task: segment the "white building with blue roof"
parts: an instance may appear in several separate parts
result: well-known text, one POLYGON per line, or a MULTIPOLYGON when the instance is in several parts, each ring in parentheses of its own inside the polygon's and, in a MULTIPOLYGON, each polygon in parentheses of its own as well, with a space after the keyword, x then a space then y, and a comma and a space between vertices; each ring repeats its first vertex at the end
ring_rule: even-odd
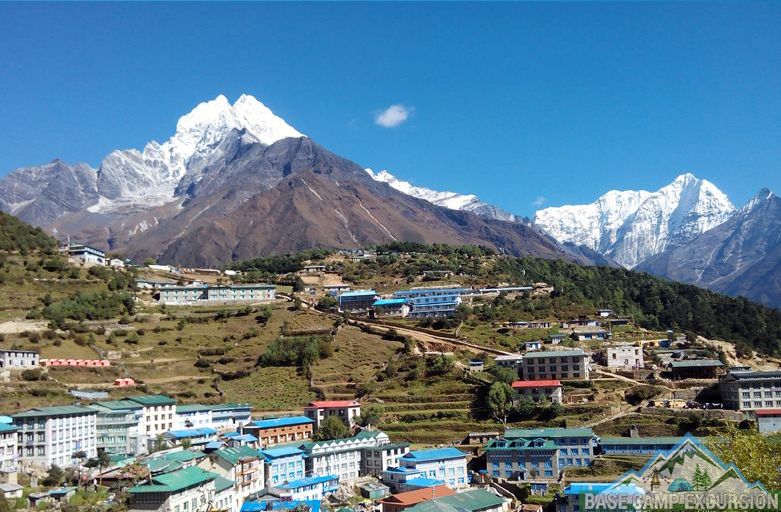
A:
POLYGON ((420 287, 397 291, 392 295, 397 299, 405 299, 411 308, 409 315, 412 318, 420 318, 429 317, 431 318, 452 316, 465 298, 470 297, 474 294, 474 289, 455 286, 453 287, 420 287))
POLYGON ((375 301, 378 297, 378 293, 372 289, 365 289, 363 290, 357 290, 340 293, 337 297, 337 300, 339 311, 369 311, 375 301))
POLYGON ((291 500, 295 501, 304 500, 321 500, 338 489, 339 485, 339 477, 335 475, 326 475, 322 476, 316 476, 299 479, 287 482, 278 486, 270 488, 270 492, 284 500, 291 500))
POLYGON ((278 486, 286 482, 292 481, 304 478, 305 474, 304 450, 293 446, 283 446, 279 447, 263 449, 258 452, 263 457, 266 470, 266 484, 269 488, 278 486))
POLYGON ((414 450, 401 457, 400 462, 402 467, 414 469, 420 471, 420 477, 440 480, 453 487, 463 487, 468 485, 467 468, 467 455, 455 447, 424 450, 414 450))

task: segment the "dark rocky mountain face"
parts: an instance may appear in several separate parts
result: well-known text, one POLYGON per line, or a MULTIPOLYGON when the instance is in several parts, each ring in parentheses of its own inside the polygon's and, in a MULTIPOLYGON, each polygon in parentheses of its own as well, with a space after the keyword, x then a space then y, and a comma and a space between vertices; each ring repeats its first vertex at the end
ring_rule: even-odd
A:
POLYGON ((16 171, 4 183, 19 183, 3 196, 1 207, 35 199, 19 210, 24 218, 57 234, 122 253, 139 261, 150 256, 164 262, 195 266, 215 266, 233 260, 312 247, 354 248, 394 240, 482 244, 510 254, 558 257, 591 264, 585 257, 566 251, 552 239, 527 224, 506 222, 484 218, 469 212, 448 209, 405 194, 371 178, 362 167, 327 150, 306 137, 286 138, 267 146, 242 130, 232 130, 212 151, 189 165, 187 174, 179 181, 173 199, 163 204, 146 205, 138 201, 109 208, 100 208, 96 172, 88 166, 73 168, 59 164, 54 168, 16 171))
POLYGON ((781 308, 781 199, 765 189, 758 194, 731 219, 699 236, 684 246, 676 247, 652 258, 640 265, 639 269, 660 276, 697 285, 734 296, 743 296, 777 308, 781 308))

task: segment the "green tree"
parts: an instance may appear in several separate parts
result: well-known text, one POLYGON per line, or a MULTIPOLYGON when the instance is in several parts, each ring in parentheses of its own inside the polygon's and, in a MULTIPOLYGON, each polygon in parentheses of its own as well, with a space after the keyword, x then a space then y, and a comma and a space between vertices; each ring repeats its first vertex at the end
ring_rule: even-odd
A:
POLYGON ((349 436, 350 432, 346 424, 341 419, 336 416, 330 415, 325 418, 317 431, 315 436, 317 440, 330 440, 344 438, 349 436))
POLYGON ((494 382, 491 386, 487 395, 487 405, 494 417, 501 420, 504 420, 510 408, 512 397, 512 390, 509 385, 503 382, 494 382))
POLYGON ((377 425, 385 411, 384 407, 378 404, 370 404, 362 409, 360 417, 356 420, 358 424, 362 426, 377 425))
POLYGON ((709 448, 726 463, 734 463, 741 471, 749 482, 760 481, 769 489, 781 489, 781 472, 777 469, 781 467, 781 451, 764 436, 755 430, 742 430, 732 427, 727 432, 717 437, 709 437, 707 443, 709 448))
POLYGON ((55 464, 49 468, 46 477, 43 478, 42 484, 47 487, 52 487, 57 486, 61 484, 65 476, 64 470, 55 464))

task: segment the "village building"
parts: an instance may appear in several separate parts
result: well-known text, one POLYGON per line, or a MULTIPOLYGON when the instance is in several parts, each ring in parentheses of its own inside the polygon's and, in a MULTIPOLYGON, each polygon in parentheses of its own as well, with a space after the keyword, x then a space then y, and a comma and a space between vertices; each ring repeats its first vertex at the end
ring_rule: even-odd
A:
POLYGON ((26 369, 38 367, 40 362, 39 353, 37 350, 21 349, 10 349, 6 350, 0 350, 0 368, 11 369, 26 369))
POLYGON ((767 371, 737 371, 733 369, 720 380, 719 387, 725 407, 742 411, 755 411, 761 409, 768 409, 781 408, 781 370, 767 371))
POLYGON ((391 443, 365 448, 363 453, 361 473, 364 475, 370 475, 379 476, 389 468, 399 466, 401 458, 409 452, 409 443, 403 442, 401 443, 391 443))
POLYGON ((135 486, 128 489, 129 497, 129 512, 148 512, 152 511, 161 512, 207 512, 212 510, 215 493, 215 481, 218 475, 198 467, 190 467, 150 477, 149 481, 135 486))
POLYGON ((327 417, 332 416, 336 416, 350 428, 354 428, 356 418, 360 416, 360 403, 355 400, 333 400, 329 401, 314 401, 304 407, 304 415, 314 421, 314 429, 318 430, 327 417))
POLYGON ((362 312, 369 311, 378 297, 377 291, 369 289, 371 290, 357 290, 340 293, 337 297, 338 309, 343 312, 362 312))
POLYGON ((549 321, 539 320, 534 320, 530 321, 523 321, 507 322, 506 325, 515 329, 546 329, 551 327, 551 323, 549 321))
POLYGON ((87 458, 93 458, 97 456, 96 423, 97 412, 91 408, 79 406, 56 406, 54 407, 38 407, 12 416, 14 425, 18 430, 18 458, 24 465, 28 464, 44 468, 48 468, 55 464, 61 467, 73 466, 81 462, 73 456, 83 451, 87 458))
POLYGON ((509 504, 511 500, 502 497, 486 489, 479 488, 475 489, 470 489, 463 492, 441 497, 437 497, 431 500, 424 501, 407 509, 408 512, 507 512, 509 504))
POLYGON ((479 372, 484 370, 485 366, 483 361, 479 359, 473 359, 468 362, 468 368, 467 368, 469 372, 479 372))
POLYGON ((251 407, 249 403, 224 403, 211 406, 212 414, 212 427, 221 431, 230 430, 235 431, 241 426, 247 423, 251 420, 251 407))
POLYGON ((119 408, 105 407, 98 404, 88 406, 97 412, 96 421, 96 435, 97 449, 104 451, 110 455, 134 455, 141 452, 138 441, 138 423, 140 419, 135 410, 128 408, 119 408))
POLYGON ((510 354, 506 355, 498 355, 494 357, 494 359, 496 366, 507 368, 516 368, 520 365, 523 358, 522 354, 510 354))
POLYGON ((607 357, 606 363, 608 368, 639 369, 644 368, 643 352, 642 347, 628 344, 622 344, 620 345, 608 347, 606 351, 607 357))
POLYGON ((763 434, 776 434, 781 432, 781 408, 774 409, 768 409, 754 410, 753 413, 757 423, 758 431, 763 434))
POLYGON ((287 482, 304 478, 305 472, 304 451, 293 446, 283 446, 274 448, 267 448, 259 451, 260 455, 264 458, 266 481, 267 487, 272 488, 287 482))
POLYGON ((174 429, 178 430, 194 428, 213 428, 213 423, 212 406, 197 404, 178 404, 175 406, 174 429))
POLYGON ((206 427, 201 428, 193 428, 178 430, 172 430, 163 434, 163 438, 172 446, 181 446, 185 443, 189 444, 191 447, 200 448, 209 443, 216 440, 217 430, 206 427))
POLYGON ((718 377, 724 365, 721 361, 714 359, 689 359, 680 361, 673 361, 670 366, 670 373, 673 379, 712 379, 718 377))
POLYGON ((457 286, 451 286, 447 287, 420 287, 407 290, 401 290, 394 292, 393 297, 407 300, 412 307, 408 317, 415 318, 427 318, 448 317, 453 315, 458 307, 466 297, 470 297, 474 291, 470 288, 465 288, 457 286))
POLYGON ((599 327, 586 326, 584 327, 575 327, 571 336, 573 340, 580 341, 590 341, 597 340, 602 341, 607 339, 610 337, 610 333, 606 330, 599 327))
POLYGON ((400 512, 423 502, 433 499, 452 495, 456 492, 443 484, 432 487, 398 493, 381 500, 382 512, 400 512))
POLYGON ((244 501, 249 497, 258 493, 265 488, 264 467, 264 462, 257 450, 246 446, 231 448, 224 448, 216 451, 209 457, 204 459, 199 463, 199 467, 216 474, 230 482, 232 490, 231 497, 232 501, 230 511, 239 512, 244 501))
POLYGON ((558 453, 559 449, 554 440, 534 437, 520 437, 510 438, 502 437, 490 441, 485 450, 486 454, 486 468, 489 476, 513 481, 557 480, 560 474, 558 453))
POLYGON ((566 334, 557 332, 555 333, 551 333, 548 335, 548 339, 551 344, 556 345, 560 344, 567 337, 566 334))
POLYGON ((339 477, 335 475, 323 475, 321 476, 313 476, 286 482, 270 489, 271 493, 286 501, 322 500, 328 495, 333 493, 339 489, 339 477))
POLYGON ((591 465, 598 439, 591 428, 538 428, 536 429, 506 429, 504 436, 505 440, 521 439, 532 440, 542 439, 552 441, 558 449, 558 465, 560 469, 571 467, 579 467, 591 465))
POLYGON ((582 483, 578 482, 568 484, 560 495, 556 501, 556 512, 581 512, 581 506, 584 494, 598 494, 611 488, 615 483, 582 483))
POLYGON ((129 397, 127 400, 135 403, 141 406, 141 416, 138 428, 139 432, 139 436, 143 438, 144 442, 148 445, 155 441, 157 437, 166 433, 174 428, 174 420, 176 404, 175 400, 165 395, 141 395, 129 397))
POLYGON ((377 299, 372 305, 372 313, 375 318, 392 317, 399 317, 403 318, 408 316, 410 312, 410 307, 407 303, 407 299, 397 298, 388 298, 384 299, 377 299))
POLYGON ((106 265, 106 255, 104 251, 82 244, 74 244, 76 243, 67 245, 63 250, 74 263, 90 266, 95 265, 106 265))
POLYGON ((16 484, 16 474, 18 470, 17 463, 18 452, 17 443, 18 433, 17 435, 18 428, 12 424, 0 423, 0 484, 16 484))
POLYGON ((352 437, 325 441, 311 441, 296 445, 305 451, 306 469, 308 475, 319 476, 337 475, 341 482, 349 483, 361 476, 361 469, 363 465, 363 454, 365 449, 391 443, 385 432, 364 430, 352 437))
POLYGON ((520 373, 523 380, 582 379, 589 379, 589 356, 581 349, 558 351, 535 351, 527 353, 521 362, 520 373))
POLYGON ((512 383, 512 389, 517 392, 520 397, 526 397, 535 402, 547 401, 560 404, 563 402, 563 395, 561 382, 558 380, 543 380, 529 381, 519 380, 512 383))
POLYGON ((249 304, 273 302, 276 298, 276 286, 268 284, 246 284, 224 285, 193 284, 187 285, 165 286, 159 289, 159 302, 168 305, 200 305, 223 304, 234 304, 238 303, 249 304))
POLYGON ((281 444, 308 440, 312 438, 313 430, 314 420, 305 416, 273 418, 260 420, 256 420, 242 426, 240 431, 245 434, 250 434, 257 438, 261 446, 266 447, 281 444))
POLYGON ((541 350, 542 346, 542 342, 539 340, 533 340, 535 341, 530 341, 524 342, 524 348, 526 351, 530 351, 541 350))
POLYGON ((446 448, 423 450, 412 450, 400 458, 401 467, 414 469, 420 472, 422 476, 444 482, 453 487, 463 487, 469 484, 466 468, 466 454, 456 448, 446 448))
POLYGON ((600 437, 599 442, 599 447, 603 455, 628 456, 649 456, 661 452, 667 452, 676 446, 680 441, 681 437, 600 437))

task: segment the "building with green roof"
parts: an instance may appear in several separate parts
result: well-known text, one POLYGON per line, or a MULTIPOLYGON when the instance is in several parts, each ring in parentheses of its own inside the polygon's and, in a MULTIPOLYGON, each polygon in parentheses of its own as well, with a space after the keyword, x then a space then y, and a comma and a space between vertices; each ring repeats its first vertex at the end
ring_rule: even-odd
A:
POLYGON ((472 489, 464 492, 438 498, 420 503, 406 509, 407 512, 501 512, 507 500, 485 489, 472 489))
POLYGON ((73 466, 80 462, 77 456, 82 454, 89 458, 97 457, 96 423, 97 419, 97 411, 88 407, 68 405, 70 406, 37 407, 12 416, 14 426, 18 428, 20 462, 44 468, 48 468, 55 464, 61 467, 73 466))
MULTIPOLYGON (((558 466, 562 469, 569 467, 581 467, 590 465, 594 455, 594 449, 597 445, 599 439, 590 428, 539 428, 535 429, 507 429, 502 439, 507 441, 512 440, 524 440, 528 441, 541 440, 553 442, 557 449, 558 466)), ((489 472, 493 471, 489 467, 489 472)))
POLYGON ((197 467, 189 467, 172 472, 150 477, 149 481, 130 488, 128 492, 130 496, 129 505, 129 512, 154 510, 200 512, 210 510, 215 492, 215 482, 219 475, 210 472, 197 467))
POLYGON ((199 467, 214 473, 227 480, 232 482, 234 489, 231 497, 232 503, 229 510, 239 510, 245 499, 260 492, 265 486, 264 459, 259 451, 243 444, 242 446, 224 448, 214 452, 207 458, 199 461, 199 467))

